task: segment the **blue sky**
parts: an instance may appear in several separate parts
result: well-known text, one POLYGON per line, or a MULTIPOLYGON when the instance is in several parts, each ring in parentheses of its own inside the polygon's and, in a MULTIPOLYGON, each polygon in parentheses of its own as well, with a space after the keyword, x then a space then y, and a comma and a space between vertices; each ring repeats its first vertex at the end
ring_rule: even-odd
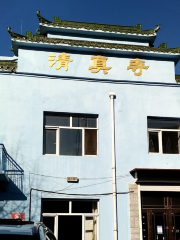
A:
MULTIPOLYGON (((63 20, 69 20, 87 22, 91 22, 107 24, 126 25, 133 26, 138 23, 142 24, 142 30, 155 28, 157 24, 161 24, 161 28, 158 33, 155 43, 155 47, 159 46, 160 43, 165 42, 168 48, 180 46, 180 0, 153 0, 149 1, 145 0, 136 0, 138 1, 130 0, 127 1, 123 0, 93 0, 89 1, 85 0, 43 0, 32 0, 28 1, 24 0, 8 0, 6 1, 0 0, 0 56, 13 56, 13 54, 10 50, 11 42, 10 37, 7 31, 7 27, 11 27, 13 31, 24 35, 27 30, 31 31, 35 34, 36 29, 38 29, 38 19, 36 15, 36 10, 40 10, 42 16, 51 21, 53 20, 53 16, 57 16, 63 20)), ((180 63, 178 63, 176 67, 176 73, 180 75, 180 63)))

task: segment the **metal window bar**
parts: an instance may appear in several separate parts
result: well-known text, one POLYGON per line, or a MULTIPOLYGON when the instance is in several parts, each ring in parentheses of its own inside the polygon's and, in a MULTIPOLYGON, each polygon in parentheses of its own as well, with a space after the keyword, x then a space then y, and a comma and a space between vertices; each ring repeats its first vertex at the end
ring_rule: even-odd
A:
POLYGON ((5 172, 7 175, 19 189, 23 192, 23 181, 24 171, 14 160, 7 152, 5 147, 4 144, 0 143, 0 170, 5 172))

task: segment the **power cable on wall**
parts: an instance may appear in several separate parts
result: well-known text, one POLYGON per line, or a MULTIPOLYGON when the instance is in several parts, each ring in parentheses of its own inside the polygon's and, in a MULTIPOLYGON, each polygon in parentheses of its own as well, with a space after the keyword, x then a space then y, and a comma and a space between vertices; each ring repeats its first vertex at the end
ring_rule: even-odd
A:
MULTIPOLYGON (((109 182, 111 182, 111 180, 107 180, 109 181, 106 181, 99 183, 87 185, 79 187, 68 189, 67 188, 68 191, 71 190, 82 188, 93 186, 98 185, 109 182)), ((55 190, 58 191, 63 191, 61 190, 55 190)))
MULTIPOLYGON (((43 192, 47 193, 56 194, 70 196, 74 196, 78 197, 76 196, 92 197, 97 196, 95 197, 100 196, 105 196, 112 195, 112 193, 104 193, 96 194, 98 193, 94 194, 73 194, 69 193, 71 194, 66 193, 50 191, 39 189, 31 188, 30 191, 30 195, 29 210, 29 221, 31 221, 31 196, 32 190, 37 191, 42 193, 43 192)), ((127 192, 117 192, 118 196, 120 194, 126 194, 133 193, 133 191, 129 191, 127 192)))
MULTIPOLYGON (((109 182, 113 181, 111 180, 107 180, 109 181, 106 181, 98 183, 87 185, 74 188, 68 189, 70 187, 76 183, 74 183, 68 186, 63 189, 59 190, 54 190, 58 192, 65 190, 65 189, 69 191, 70 190, 78 189, 83 188, 94 186, 103 184, 109 182)), ((123 175, 118 177, 117 176, 117 180, 119 180, 123 178, 125 176, 123 175)), ((15 194, 19 194, 21 193, 17 193, 9 191, 7 192, 15 194)), ((31 186, 29 184, 29 186, 31 190, 31 186)))
MULTIPOLYGON (((30 174, 44 177, 53 178, 63 179, 66 180, 67 178, 62 177, 58 177, 47 175, 40 174, 36 173, 28 173, 30 174)), ((112 177, 101 177, 99 178, 79 178, 79 180, 92 180, 107 179, 112 179, 112 177)), ((118 179, 118 177, 121 178, 119 177, 123 178, 128 177, 131 175, 129 173, 127 174, 117 176, 118 179)))
POLYGON ((75 184, 73 182, 72 184, 61 190, 60 191, 66 190, 73 185, 75 184))
MULTIPOLYGON (((109 181, 106 181, 94 184, 87 185, 74 188, 68 189, 67 188, 68 191, 71 190, 82 188, 93 186, 99 185, 102 184, 113 181, 111 180, 107 180, 109 181)), ((115 179, 119 180, 122 178, 117 178, 115 179)))
MULTIPOLYGON (((100 185, 108 182, 110 182, 113 180, 106 180, 108 181, 99 182, 101 183, 96 183, 88 185, 76 187, 74 188, 70 188, 73 184, 74 186, 74 183, 70 185, 63 189, 59 190, 54 190, 57 192, 63 191, 63 190, 67 189, 67 191, 78 189, 89 187, 94 186, 100 185), (68 189, 69 188, 71 189, 68 189)), ((129 174, 125 174, 127 175, 123 175, 117 176, 117 178, 115 179, 119 180, 125 177, 129 176, 129 174)), ((102 178, 105 179, 111 179, 109 178, 102 178)), ((47 176, 45 175, 44 175, 42 176, 47 176)), ((57 177, 56 177, 54 178, 59 178, 57 177)))

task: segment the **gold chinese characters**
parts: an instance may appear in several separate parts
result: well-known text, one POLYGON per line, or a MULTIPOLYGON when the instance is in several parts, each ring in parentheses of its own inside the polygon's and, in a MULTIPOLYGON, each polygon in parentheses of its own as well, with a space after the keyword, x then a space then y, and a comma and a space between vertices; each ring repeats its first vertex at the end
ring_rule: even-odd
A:
POLYGON ((61 55, 60 53, 56 59, 54 58, 57 57, 53 54, 52 53, 50 54, 49 55, 48 61, 53 61, 49 63, 50 68, 51 67, 57 62, 59 63, 58 66, 55 66, 56 71, 57 70, 61 68, 62 67, 64 67, 67 72, 68 68, 68 63, 74 61, 68 58, 70 58, 70 55, 66 55, 65 51, 64 53, 63 51, 61 55))
MULTIPOLYGON (((56 57, 57 56, 52 53, 50 53, 48 58, 49 64, 50 68, 51 67, 56 64, 55 69, 58 70, 61 68, 64 68, 66 72, 68 69, 68 63, 73 61, 74 60, 70 59, 70 55, 69 55, 64 52, 63 52, 56 57)), ((100 72, 101 69, 103 73, 103 74, 107 74, 110 69, 111 71, 112 67, 108 66, 106 66, 106 62, 108 59, 107 57, 103 57, 100 55, 96 55, 98 56, 92 56, 91 59, 92 61, 93 59, 92 66, 89 66, 88 70, 92 71, 90 72, 92 73, 96 73, 100 72)), ((129 66, 127 66, 127 70, 131 69, 134 74, 134 75, 138 76, 142 75, 142 71, 143 69, 147 70, 149 67, 150 66, 145 66, 145 61, 141 60, 138 58, 129 61, 129 66)))
POLYGON ((145 61, 139 60, 139 58, 134 59, 136 60, 130 60, 129 65, 127 68, 127 70, 132 69, 132 70, 134 73, 134 75, 139 76, 142 74, 142 69, 146 69, 146 71, 149 67, 150 66, 145 66, 145 61), (135 71, 140 70, 137 72, 135 71))
POLYGON ((106 67, 106 62, 108 58, 107 57, 103 57, 99 55, 97 56, 91 57, 91 60, 93 60, 93 66, 91 66, 90 65, 89 70, 91 70, 91 73, 96 73, 100 71, 101 70, 103 70, 104 75, 105 74, 109 73, 105 70, 109 70, 112 68, 110 67, 106 67))

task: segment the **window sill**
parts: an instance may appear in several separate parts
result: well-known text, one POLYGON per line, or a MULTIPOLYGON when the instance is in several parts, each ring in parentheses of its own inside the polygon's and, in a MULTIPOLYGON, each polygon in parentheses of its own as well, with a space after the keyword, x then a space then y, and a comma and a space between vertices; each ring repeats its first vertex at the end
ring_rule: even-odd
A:
POLYGON ((180 153, 174 153, 176 154, 172 153, 150 153, 150 152, 147 154, 154 155, 180 155, 180 153))
POLYGON ((88 155, 80 156, 68 155, 64 155, 50 154, 43 154, 43 156, 51 156, 64 157, 98 157, 98 155, 88 155))

